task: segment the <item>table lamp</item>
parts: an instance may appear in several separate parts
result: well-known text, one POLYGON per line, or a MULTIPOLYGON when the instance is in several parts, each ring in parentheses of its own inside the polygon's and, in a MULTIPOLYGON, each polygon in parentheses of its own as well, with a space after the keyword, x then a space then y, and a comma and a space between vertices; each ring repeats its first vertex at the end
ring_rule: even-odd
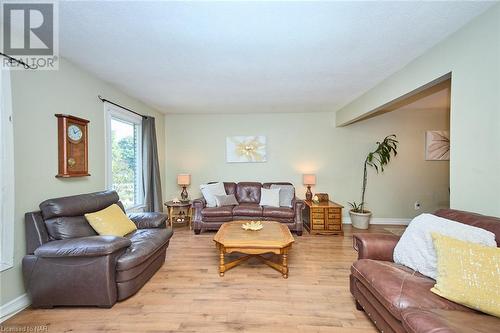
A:
POLYGON ((188 201, 188 193, 186 189, 187 186, 190 185, 191 175, 189 174, 178 174, 177 177, 177 184, 182 187, 181 197, 181 201, 188 201))
POLYGON ((307 186, 307 190, 305 196, 305 197, 307 201, 311 201, 312 199, 311 185, 315 185, 316 183, 316 175, 314 174, 303 174, 303 184, 307 186))

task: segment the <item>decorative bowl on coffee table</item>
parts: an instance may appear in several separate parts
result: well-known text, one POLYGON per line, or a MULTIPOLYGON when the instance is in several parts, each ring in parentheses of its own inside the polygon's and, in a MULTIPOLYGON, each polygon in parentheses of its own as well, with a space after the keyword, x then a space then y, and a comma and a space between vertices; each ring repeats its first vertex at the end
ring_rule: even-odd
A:
POLYGON ((262 223, 259 221, 252 221, 242 224, 242 228, 245 230, 257 231, 262 229, 264 227, 262 223))

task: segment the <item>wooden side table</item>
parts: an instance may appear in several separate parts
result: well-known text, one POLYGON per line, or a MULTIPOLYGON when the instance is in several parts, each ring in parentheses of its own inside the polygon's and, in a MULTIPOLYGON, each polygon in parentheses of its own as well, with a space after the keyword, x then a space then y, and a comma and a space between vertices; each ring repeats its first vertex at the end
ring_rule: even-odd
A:
POLYGON ((330 234, 343 235, 342 224, 342 210, 343 206, 332 201, 328 201, 317 203, 310 201, 305 201, 305 207, 303 211, 303 221, 305 229, 311 234, 330 234))
POLYGON ((173 227, 174 221, 175 223, 178 219, 182 219, 181 223, 189 222, 188 223, 190 230, 192 230, 192 201, 184 202, 178 202, 168 201, 164 203, 168 210, 169 217, 168 220, 169 226, 173 227))

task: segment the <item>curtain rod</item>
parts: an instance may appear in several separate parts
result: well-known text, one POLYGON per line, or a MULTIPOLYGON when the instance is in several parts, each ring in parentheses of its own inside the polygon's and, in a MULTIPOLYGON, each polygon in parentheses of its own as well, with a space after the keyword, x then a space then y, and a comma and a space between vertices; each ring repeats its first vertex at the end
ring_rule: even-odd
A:
POLYGON ((14 58, 8 55, 1 52, 0 51, 0 55, 5 57, 10 60, 8 61, 11 63, 15 62, 21 65, 26 69, 37 69, 35 68, 30 66, 21 60, 14 58))
POLYGON ((123 106, 106 99, 101 97, 101 95, 98 95, 98 98, 103 102, 107 102, 111 104, 119 107, 132 113, 142 117, 143 118, 148 118, 148 116, 143 115, 132 110, 123 106))

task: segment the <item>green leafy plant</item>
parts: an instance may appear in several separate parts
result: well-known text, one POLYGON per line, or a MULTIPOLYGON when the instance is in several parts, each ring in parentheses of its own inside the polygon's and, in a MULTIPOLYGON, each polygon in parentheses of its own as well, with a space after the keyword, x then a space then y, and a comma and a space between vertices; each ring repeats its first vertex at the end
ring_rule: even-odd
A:
POLYGON ((382 142, 376 142, 377 147, 374 151, 369 153, 366 158, 364 164, 364 169, 361 201, 358 205, 356 202, 348 203, 352 208, 353 212, 361 213, 365 213, 369 212, 364 209, 365 199, 365 194, 367 183, 367 170, 368 166, 373 167, 378 173, 379 171, 383 172, 385 167, 389 163, 391 158, 392 153, 395 157, 397 154, 397 148, 398 142, 396 139, 396 135, 392 135, 386 136, 382 142))

